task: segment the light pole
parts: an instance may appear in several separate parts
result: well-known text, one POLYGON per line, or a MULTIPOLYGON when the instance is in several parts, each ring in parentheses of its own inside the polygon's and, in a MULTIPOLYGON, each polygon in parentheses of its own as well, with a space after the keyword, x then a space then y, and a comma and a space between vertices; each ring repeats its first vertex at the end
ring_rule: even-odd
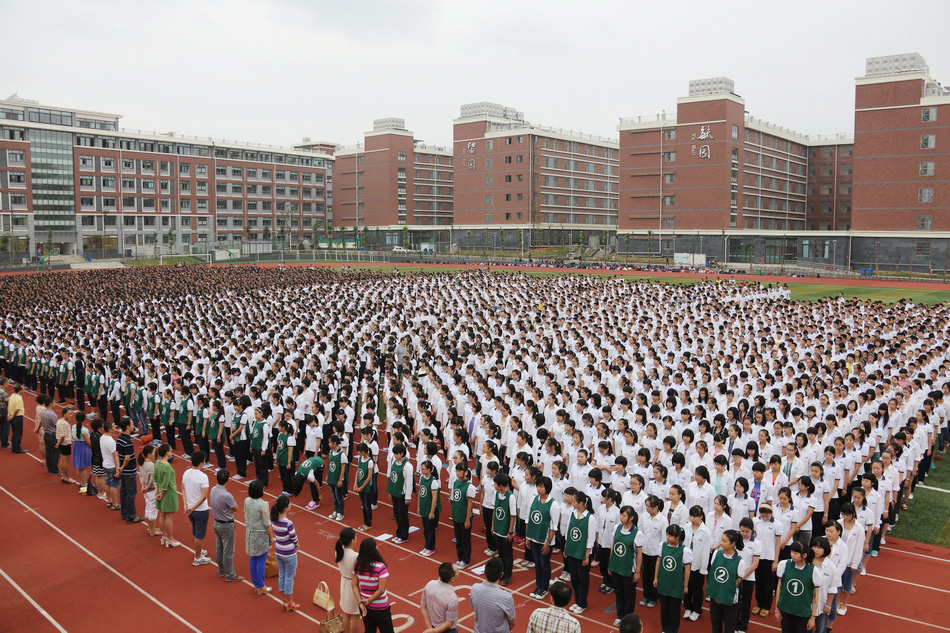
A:
POLYGON ((832 268, 835 272, 837 272, 836 267, 836 251, 837 241, 838 240, 834 239, 832 240, 833 246, 832 268))

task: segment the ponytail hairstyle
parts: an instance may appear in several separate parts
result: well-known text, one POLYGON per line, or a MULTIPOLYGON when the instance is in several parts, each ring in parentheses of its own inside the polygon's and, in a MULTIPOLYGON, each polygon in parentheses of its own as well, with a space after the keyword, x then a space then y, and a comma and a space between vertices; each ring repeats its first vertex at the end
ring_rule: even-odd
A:
POLYGON ((344 554, 344 550, 356 539, 356 531, 350 527, 346 527, 341 530, 335 545, 335 560, 338 564, 342 559, 344 554))
POLYGON ((666 534, 675 537, 679 543, 677 544, 682 543, 685 535, 685 531, 680 525, 676 524, 670 524, 666 530, 666 534))
POLYGON ((718 501, 723 508, 724 514, 731 516, 731 510, 729 506, 728 499, 725 495, 718 495, 714 498, 714 502, 718 501))
POLYGON ((808 547, 799 541, 794 541, 789 547, 789 551, 796 553, 803 557, 806 564, 811 563, 814 557, 814 554, 810 547, 808 547))
POLYGON ((593 513, 593 507, 590 498, 583 492, 578 490, 574 492, 573 497, 575 501, 584 505, 586 509, 589 513, 593 513))
POLYGON ((159 458, 164 458, 170 451, 171 453, 171 448, 169 444, 165 443, 159 446, 158 450, 158 454, 159 458))
POLYGON ((137 462, 140 467, 143 465, 146 460, 146 458, 154 452, 155 452, 156 448, 153 444, 146 444, 143 448, 137 459, 137 462))
POLYGON ((633 507, 629 505, 626 505, 620 508, 620 514, 626 514, 631 517, 632 527, 637 527, 639 515, 633 507))
MULTIPOLYGON (((740 551, 744 549, 744 543, 743 539, 741 535, 737 530, 734 529, 724 530, 723 536, 729 540, 734 545, 736 550, 740 551)), ((745 520, 749 520, 747 517, 745 520)))
POLYGON ((74 428, 76 436, 81 442, 82 440, 81 430, 83 423, 86 418, 85 413, 81 412, 77 412, 75 416, 75 423, 74 428))
POLYGON ((662 512, 664 505, 664 501, 655 495, 649 495, 645 501, 645 505, 656 508, 658 512, 662 512))
POLYGON ((271 508, 270 514, 272 522, 277 520, 282 512, 285 512, 288 508, 290 504, 290 499, 289 495, 279 495, 271 508))
POLYGON ((809 494, 813 494, 815 491, 815 485, 808 476, 801 476, 798 481, 798 485, 806 487, 808 490, 809 494))
POLYGON ((708 483, 710 478, 708 469, 704 466, 701 465, 696 468, 694 472, 694 476, 700 476, 704 479, 704 483, 708 483))
POLYGON ((617 491, 611 488, 607 488, 602 494, 603 499, 609 499, 615 506, 619 506, 621 502, 622 498, 621 494, 617 491))

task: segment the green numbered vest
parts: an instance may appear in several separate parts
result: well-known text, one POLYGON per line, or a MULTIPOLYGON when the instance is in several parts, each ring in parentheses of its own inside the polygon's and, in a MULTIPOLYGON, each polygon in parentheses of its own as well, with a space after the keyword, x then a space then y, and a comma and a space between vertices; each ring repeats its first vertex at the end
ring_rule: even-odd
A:
POLYGON ((215 413, 211 415, 208 425, 208 435, 211 440, 217 441, 220 428, 220 414, 215 413))
POLYGON ((566 539, 565 554, 573 558, 581 560, 585 559, 585 552, 587 547, 589 524, 592 517, 590 513, 580 519, 572 512, 570 520, 566 539))
POLYGON ((727 558, 721 550, 717 550, 708 571, 707 590, 707 595, 712 599, 723 605, 730 606, 736 603, 737 599, 738 586, 736 581, 738 577, 738 570, 741 559, 737 551, 731 559, 727 558))
MULTIPOLYGON (((372 462, 371 459, 359 459, 357 466, 357 475, 356 484, 359 489, 369 476, 369 467, 372 462)), ((374 490, 376 485, 374 476, 364 490, 367 491, 374 490)))
POLYGON ((453 521, 459 523, 463 523, 469 519, 468 510, 468 502, 467 491, 471 484, 468 480, 464 482, 456 480, 453 486, 451 495, 452 517, 453 521))
POLYGON ((629 533, 623 533, 623 526, 618 525, 615 530, 608 567, 609 571, 613 572, 625 577, 631 577, 635 571, 636 561, 636 547, 635 542, 638 532, 638 528, 634 527, 629 533))
POLYGON ((251 440, 251 447, 253 450, 262 451, 263 447, 264 438, 266 430, 264 421, 256 421, 252 423, 251 440))
POLYGON ((809 618, 812 614, 813 592, 815 587, 813 581, 813 573, 814 569, 812 564, 806 564, 804 569, 798 569, 792 561, 788 560, 785 566, 784 574, 781 580, 781 590, 778 598, 777 607, 780 611, 801 617, 809 618))
POLYGON ((310 474, 316 470, 324 468, 324 462, 322 458, 315 456, 302 461, 299 466, 296 473, 303 476, 308 479, 310 474))
POLYGON ((436 501, 434 516, 437 519, 442 510, 441 497, 438 493, 438 489, 434 488, 435 477, 424 477, 420 477, 419 488, 419 513, 422 518, 428 519, 432 509, 433 497, 436 501))
POLYGON ((327 481, 328 485, 335 486, 340 482, 343 470, 343 463, 342 458, 343 454, 342 450, 337 450, 335 451, 331 451, 328 457, 328 466, 327 481))
POLYGON ((160 410, 160 420, 162 424, 167 426, 171 420, 171 401, 163 399, 160 405, 159 412, 160 410))
POLYGON ((188 420, 188 403, 191 399, 190 397, 181 399, 179 410, 177 414, 176 424, 180 426, 186 425, 188 420))
POLYGON ((551 518, 551 510, 554 499, 549 496, 548 501, 543 503, 540 501, 540 497, 535 497, 532 502, 528 515, 528 519, 526 525, 526 537, 531 541, 544 544, 547 539, 550 530, 551 518))
POLYGON ((664 542, 658 565, 658 593, 673 598, 682 598, 684 594, 684 577, 685 569, 683 563, 684 546, 675 547, 664 542))
POLYGON ((279 465, 283 466, 287 464, 288 450, 287 442, 288 438, 288 434, 284 433, 279 433, 277 439, 277 461, 279 465))
POLYGON ((406 462, 404 459, 402 462, 394 461, 391 468, 387 490, 391 496, 396 497, 403 498, 405 485, 404 472, 406 462))
POLYGON ((495 504, 492 521, 492 533, 506 539, 510 529, 512 517, 510 511, 510 504, 511 492, 503 494, 496 491, 495 500, 495 504))

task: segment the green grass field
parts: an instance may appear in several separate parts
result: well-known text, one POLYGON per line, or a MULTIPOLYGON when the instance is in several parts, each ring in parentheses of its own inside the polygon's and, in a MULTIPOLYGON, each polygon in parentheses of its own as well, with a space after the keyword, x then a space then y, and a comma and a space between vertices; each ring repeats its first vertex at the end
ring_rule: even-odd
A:
POLYGON ((936 488, 940 490, 923 489, 919 485, 914 494, 914 499, 908 503, 908 510, 900 513, 900 519, 891 533, 894 537, 950 548, 950 461, 946 460, 937 463, 937 468, 931 471, 924 483, 928 488, 936 488))

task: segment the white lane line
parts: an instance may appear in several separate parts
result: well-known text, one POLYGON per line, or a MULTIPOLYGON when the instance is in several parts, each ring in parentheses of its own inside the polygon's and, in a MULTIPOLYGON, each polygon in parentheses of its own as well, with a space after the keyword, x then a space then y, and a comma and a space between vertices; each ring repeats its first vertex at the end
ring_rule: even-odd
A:
POLYGON ((950 631, 950 628, 913 619, 893 614, 855 605, 849 603, 849 609, 853 608, 879 615, 914 623, 921 626, 929 627, 945 631, 950 631))
POLYGON ((950 494, 950 489, 946 489, 929 486, 921 484, 918 484, 918 488, 950 494))
POLYGON ((906 581, 884 576, 868 573, 866 576, 888 581, 904 584, 924 589, 942 592, 950 594, 950 590, 938 588, 906 581))
POLYGON ((163 604, 124 575, 77 541, 19 498, 0 485, 0 490, 42 521, 74 545, 133 588, 195 633, 201 633, 201 631, 174 611, 163 604))
POLYGON ((886 547, 888 548, 880 550, 883 552, 890 552, 911 555, 925 558, 946 563, 950 563, 950 559, 945 558, 941 558, 909 551, 895 548, 891 547, 886 547))
POLYGON ((64 628, 22 588, 2 569, 0 569, 0 574, 42 615, 61 633, 67 633, 66 629, 64 628))

